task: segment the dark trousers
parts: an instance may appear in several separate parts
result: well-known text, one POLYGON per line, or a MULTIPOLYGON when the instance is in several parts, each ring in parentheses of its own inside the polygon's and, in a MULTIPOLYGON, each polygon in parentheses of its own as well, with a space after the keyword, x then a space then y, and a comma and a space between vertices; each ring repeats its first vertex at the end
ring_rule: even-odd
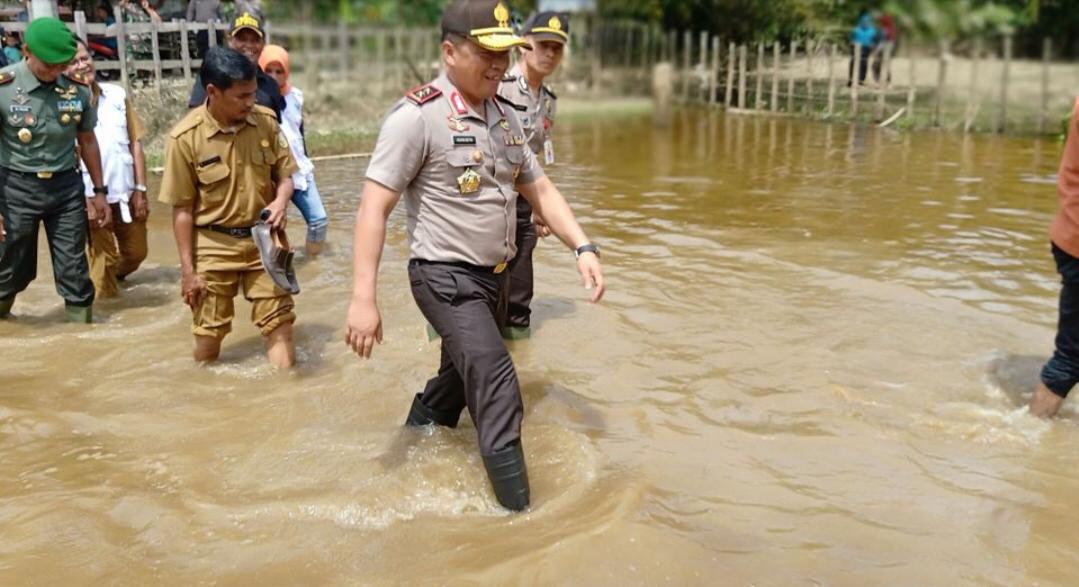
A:
POLYGON ((413 260, 408 266, 412 293, 421 312, 441 337, 441 362, 438 374, 429 380, 420 398, 421 403, 433 410, 457 415, 466 407, 477 429, 481 454, 490 455, 518 441, 523 417, 523 407, 517 375, 509 353, 501 337, 495 314, 500 293, 504 287, 505 273, 497 275, 490 271, 453 264, 437 263, 413 260))
MULTIPOLYGON (((861 49, 861 56, 858 75, 858 80, 859 84, 864 84, 867 76, 870 57, 872 53, 872 48, 863 46, 861 49)), ((849 68, 848 86, 852 84, 854 79, 855 57, 855 47, 851 48, 851 58, 849 68)))
POLYGON ((509 276, 499 306, 500 325, 514 327, 529 328, 531 311, 530 306, 534 293, 533 253, 537 245, 538 237, 535 226, 532 221, 532 208, 526 199, 519 195, 517 202, 516 255, 508 267, 509 276))
POLYGON ((59 173, 48 180, 0 169, 0 209, 7 233, 6 242, 0 245, 0 299, 6 300, 25 290, 36 277, 39 225, 44 225, 49 246, 57 292, 69 306, 87 307, 93 304, 95 292, 90 278, 85 249, 87 243, 88 225, 82 176, 76 171, 59 173))
POLYGON ((1055 341, 1055 353, 1042 369, 1041 380, 1052 392, 1064 398, 1079 381, 1079 260, 1053 244, 1052 251, 1057 267, 1062 279, 1062 286, 1059 304, 1058 330, 1055 341))

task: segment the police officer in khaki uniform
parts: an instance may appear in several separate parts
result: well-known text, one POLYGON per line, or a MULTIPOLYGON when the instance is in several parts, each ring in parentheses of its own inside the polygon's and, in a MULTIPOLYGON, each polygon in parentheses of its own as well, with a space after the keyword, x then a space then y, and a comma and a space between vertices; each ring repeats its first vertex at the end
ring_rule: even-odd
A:
POLYGON ((77 51, 74 35, 56 18, 40 18, 31 23, 26 32, 27 59, 0 71, 0 245, 0 319, 9 315, 17 295, 36 278, 39 225, 44 224, 50 249, 57 292, 63 297, 68 321, 91 323, 95 292, 90 278, 85 252, 89 219, 98 229, 110 225, 110 215, 105 200, 107 189, 103 187, 100 153, 94 130, 97 119, 86 80, 76 75, 62 75, 77 51), (76 143, 94 186, 87 200, 83 196, 83 179, 77 167, 76 143))
MULTIPOLYGON (((529 44, 520 48, 520 59, 503 81, 498 94, 526 108, 519 114, 529 148, 548 166, 555 163, 554 147, 551 137, 556 111, 557 95, 543 82, 560 66, 565 46, 569 39, 569 22, 567 17, 558 13, 546 11, 533 14, 522 27, 521 34, 529 44)), ((532 208, 526 198, 517 198, 517 256, 510 265, 508 285, 500 306, 500 316, 503 321, 503 337, 510 339, 521 339, 530 337, 530 306, 534 291, 532 255, 537 243, 537 235, 546 237, 549 233, 539 218, 534 219, 532 208)))
POLYGON ((529 487, 520 434, 523 410, 517 374, 496 323, 496 306, 507 275, 506 268, 515 255, 516 205, 518 193, 529 200, 554 233, 577 253, 578 270, 597 303, 605 291, 597 247, 590 244, 562 195, 543 173, 528 147, 516 106, 495 96, 509 65, 509 50, 525 42, 512 31, 507 5, 497 0, 452 0, 443 13, 441 51, 446 73, 431 83, 409 91, 385 118, 369 168, 355 227, 353 296, 347 316, 346 342, 362 357, 370 357, 374 344, 382 341, 382 325, 376 299, 376 281, 388 216, 403 194, 406 204, 410 254, 409 273, 413 295, 422 313, 443 339, 440 370, 414 399, 406 424, 454 427, 466 406, 476 426, 481 454, 498 501, 512 511, 529 506, 529 487))
POLYGON ((279 229, 284 227, 286 207, 293 193, 292 175, 297 169, 272 110, 255 105, 256 66, 240 53, 228 48, 213 48, 207 53, 199 75, 206 84, 208 99, 205 105, 191 111, 172 129, 166 147, 166 165, 159 200, 173 207, 173 226, 181 263, 183 299, 193 310, 194 357, 198 361, 212 361, 218 357, 222 340, 230 331, 234 313, 233 298, 242 289, 245 298, 252 303, 252 319, 267 340, 270 364, 287 368, 294 363, 292 325, 295 319, 293 299, 276 285, 264 270, 251 230, 265 210, 268 223, 279 229))

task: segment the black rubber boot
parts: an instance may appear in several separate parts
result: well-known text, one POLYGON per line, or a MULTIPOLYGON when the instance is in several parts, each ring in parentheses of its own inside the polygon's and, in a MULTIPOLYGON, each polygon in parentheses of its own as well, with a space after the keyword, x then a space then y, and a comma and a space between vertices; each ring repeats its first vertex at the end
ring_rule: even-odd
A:
POLYGON ((530 501, 530 489, 522 445, 518 442, 491 455, 486 455, 482 457, 497 500, 504 507, 513 511, 522 511, 528 508, 530 501))
POLYGON ((15 296, 11 296, 10 298, 0 299, 0 319, 5 319, 9 317, 12 308, 15 301, 15 296))
POLYGON ((425 406, 420 400, 421 394, 416 394, 406 421, 406 426, 424 426, 432 424, 452 428, 456 428, 460 417, 460 412, 455 413, 437 410, 425 406))

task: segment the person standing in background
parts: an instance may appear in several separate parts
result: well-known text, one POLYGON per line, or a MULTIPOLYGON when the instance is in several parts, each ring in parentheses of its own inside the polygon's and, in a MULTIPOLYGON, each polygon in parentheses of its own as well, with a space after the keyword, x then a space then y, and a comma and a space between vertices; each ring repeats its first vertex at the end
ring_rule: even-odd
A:
POLYGON ((872 15, 867 11, 862 11, 857 24, 851 32, 852 56, 850 61, 848 86, 853 84, 856 76, 859 84, 864 84, 867 75, 870 58, 878 42, 878 30, 874 24, 872 15), (858 73, 855 72, 855 64, 856 58, 855 51, 860 51, 860 63, 858 73))
MULTIPOLYGON (((195 22, 203 24, 210 22, 218 22, 223 20, 220 0, 190 0, 186 10, 186 20, 189 22, 195 22)), ((196 36, 196 44, 199 58, 205 54, 209 47, 209 30, 199 30, 196 36)))
POLYGON ((277 81, 286 105, 281 117, 281 129, 289 143, 293 157, 299 168, 298 172, 293 175, 294 193, 292 200, 303 216, 307 225, 306 248, 308 255, 314 256, 320 253, 326 238, 328 226, 328 217, 315 181, 313 164, 306 151, 303 118, 303 92, 289 83, 289 53, 282 47, 268 44, 263 51, 259 63, 260 68, 268 75, 277 81))
MULTIPOLYGON (((146 182, 147 174, 145 155, 141 141, 145 134, 145 129, 126 91, 119 84, 98 84, 92 58, 85 43, 79 40, 76 56, 68 68, 68 75, 77 75, 89 81, 92 93, 91 106, 98 113, 98 121, 95 131, 102 157, 103 180, 108 190, 107 203, 111 206, 113 221, 111 227, 91 227, 88 249, 91 276, 98 298, 114 297, 119 291, 118 283, 136 270, 147 257, 147 220, 149 213, 146 182)), ((86 191, 90 195, 93 185, 85 164, 82 169, 86 191)))

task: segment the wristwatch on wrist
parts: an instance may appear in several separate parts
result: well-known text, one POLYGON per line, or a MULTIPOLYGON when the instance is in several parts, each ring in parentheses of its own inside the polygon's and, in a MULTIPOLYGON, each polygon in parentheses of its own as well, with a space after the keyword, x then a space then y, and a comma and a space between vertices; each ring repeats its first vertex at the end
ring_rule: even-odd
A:
POLYGON ((96 197, 97 195, 108 196, 108 187, 94 187, 92 191, 93 191, 93 196, 90 197, 96 197))
POLYGON ((575 250, 575 258, 580 258, 581 255, 585 253, 594 253, 599 259, 600 255, 599 248, 593 244, 590 243, 582 245, 575 250))
POLYGON ((134 191, 146 193, 147 191, 147 186, 143 184, 136 184, 134 187, 134 191))

